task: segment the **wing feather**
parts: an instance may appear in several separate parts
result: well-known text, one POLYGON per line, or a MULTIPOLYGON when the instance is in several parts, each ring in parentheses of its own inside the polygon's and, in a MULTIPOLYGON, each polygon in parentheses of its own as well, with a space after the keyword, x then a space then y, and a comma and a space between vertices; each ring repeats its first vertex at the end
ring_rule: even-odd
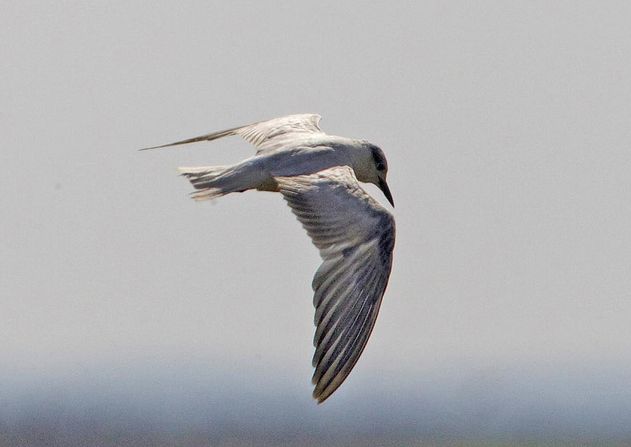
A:
POLYGON ((360 357, 374 326, 391 271, 395 232, 394 218, 360 187, 350 167, 335 167, 315 174, 292 177, 276 177, 280 191, 318 249, 323 260, 312 281, 315 325, 313 366, 314 398, 321 402, 328 398, 344 381, 360 357))
POLYGON ((212 141, 223 137, 238 135, 257 148, 257 154, 264 152, 295 145, 298 139, 315 134, 324 134, 319 127, 320 115, 316 114, 299 114, 290 115, 214 132, 199 136, 167 144, 141 149, 145 150, 162 148, 203 141, 212 141))
POLYGON ((263 152, 279 148, 284 147, 290 143, 293 145, 297 137, 323 133, 319 127, 319 123, 321 116, 317 114, 300 114, 296 115, 291 115, 260 122, 239 128, 236 134, 240 135, 248 142, 257 148, 257 154, 263 152))

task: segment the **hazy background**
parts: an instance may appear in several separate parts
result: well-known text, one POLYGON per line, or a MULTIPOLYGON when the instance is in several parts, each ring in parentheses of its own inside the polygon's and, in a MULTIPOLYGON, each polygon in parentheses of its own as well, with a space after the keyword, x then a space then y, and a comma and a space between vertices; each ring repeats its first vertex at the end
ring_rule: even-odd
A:
MULTIPOLYGON (((418 441, 507 440, 623 441, 631 439, 631 12, 628 2, 254 2, 2 2, 0 9, 0 253, 0 445, 180 445, 393 443, 418 441), (368 139, 382 147, 388 156, 398 235, 393 272, 380 317, 366 351, 346 383, 321 407, 311 400, 312 310, 310 281, 320 261, 316 252, 280 196, 264 193, 239 194, 201 205, 187 198, 191 186, 174 172, 177 166, 232 163, 252 154, 253 149, 237 138, 156 152, 136 152, 139 148, 300 111, 321 113, 325 132, 368 139)), ((374 186, 368 188, 382 202, 386 201, 374 186)))

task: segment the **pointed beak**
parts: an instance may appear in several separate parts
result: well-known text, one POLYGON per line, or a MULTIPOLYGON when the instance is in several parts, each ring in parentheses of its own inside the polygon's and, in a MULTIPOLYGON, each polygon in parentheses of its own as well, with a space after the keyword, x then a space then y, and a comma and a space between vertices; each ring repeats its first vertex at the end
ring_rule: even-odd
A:
POLYGON ((387 183, 384 179, 379 179, 378 187, 380 188, 391 205, 394 207, 394 201, 391 193, 387 183))

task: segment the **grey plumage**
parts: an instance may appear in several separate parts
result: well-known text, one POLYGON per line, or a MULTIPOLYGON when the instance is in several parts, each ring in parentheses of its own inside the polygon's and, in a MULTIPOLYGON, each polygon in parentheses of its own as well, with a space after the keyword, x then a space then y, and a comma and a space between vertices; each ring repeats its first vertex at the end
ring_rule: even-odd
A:
POLYGON ((306 114, 283 117, 217 132, 148 149, 172 146, 201 141, 211 141, 225 136, 239 135, 258 149, 255 156, 231 166, 180 168, 180 172, 189 179, 197 191, 192 196, 198 200, 212 199, 229 193, 254 189, 280 192, 319 250, 323 262, 313 278, 315 325, 313 367, 314 398, 321 402, 328 398, 344 381, 360 357, 374 326, 391 271, 395 234, 394 217, 360 187, 358 180, 379 185, 388 200, 393 203, 386 181, 387 163, 382 150, 366 141, 326 135, 319 128, 320 115, 306 114))
POLYGON ((263 152, 280 148, 287 145, 292 145, 291 141, 295 141, 302 136, 313 136, 319 134, 323 134, 319 127, 320 115, 314 114, 304 114, 300 115, 292 115, 254 123, 247 125, 210 133, 200 136, 167 144, 145 148, 140 150, 146 150, 162 148, 202 141, 212 141, 227 136, 239 135, 257 148, 257 154, 263 152))
POLYGON ((313 376, 314 390, 313 395, 320 403, 329 397, 343 382, 359 358, 374 326, 391 271, 395 232, 394 218, 359 186, 351 169, 346 166, 332 168, 315 174, 292 177, 281 177, 277 179, 282 194, 320 252, 323 262, 313 280, 316 332, 314 338, 315 352, 312 365, 316 368, 313 376))

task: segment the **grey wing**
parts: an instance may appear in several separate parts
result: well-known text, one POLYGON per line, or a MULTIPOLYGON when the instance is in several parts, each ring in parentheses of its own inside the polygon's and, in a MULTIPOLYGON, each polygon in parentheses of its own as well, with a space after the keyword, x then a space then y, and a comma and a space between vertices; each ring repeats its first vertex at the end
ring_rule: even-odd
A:
POLYGON ((344 381, 360 357, 374 326, 390 274, 395 236, 395 226, 393 217, 360 187, 351 169, 347 167, 335 167, 315 174, 295 177, 276 177, 280 191, 318 249, 323 260, 313 279, 316 332, 314 338, 315 353, 313 357, 314 374, 312 379, 315 386, 313 397, 321 402, 328 398, 344 381))
POLYGON ((203 141, 212 141, 222 137, 238 135, 257 148, 257 154, 268 151, 288 146, 294 141, 299 138, 315 134, 324 134, 319 127, 320 115, 314 114, 300 114, 296 115, 291 115, 215 132, 163 145, 145 148, 140 150, 155 149, 203 141))

